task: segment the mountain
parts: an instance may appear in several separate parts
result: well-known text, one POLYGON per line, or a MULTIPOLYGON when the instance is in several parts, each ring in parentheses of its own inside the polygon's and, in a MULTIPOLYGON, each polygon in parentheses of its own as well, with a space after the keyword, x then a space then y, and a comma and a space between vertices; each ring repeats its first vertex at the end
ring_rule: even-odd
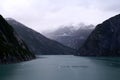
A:
POLYGON ((82 46, 85 41, 88 37, 89 35, 92 31, 94 27, 93 25, 82 25, 84 24, 77 26, 64 26, 63 28, 63 26, 54 31, 50 32, 44 32, 44 35, 53 40, 55 40, 66 46, 76 49, 77 49, 81 46, 82 46))
POLYGON ((14 28, 18 33, 21 37, 26 43, 31 51, 35 53, 36 54, 51 55, 57 55, 66 54, 64 55, 69 54, 74 54, 75 50, 74 50, 59 43, 53 40, 49 39, 45 37, 41 34, 27 27, 19 22, 16 21, 16 20, 9 18, 5 19, 7 20, 9 24, 13 26, 14 28))
POLYGON ((4 18, 0 15, 0 63, 12 63, 24 61, 29 60, 35 58, 35 57, 29 50, 26 45, 23 41, 17 34, 12 27, 12 26, 9 25, 4 18))
POLYGON ((117 15, 105 21, 101 24, 97 25, 95 29, 91 34, 83 46, 79 49, 79 54, 77 55, 86 56, 120 56, 120 14, 118 15, 117 15))

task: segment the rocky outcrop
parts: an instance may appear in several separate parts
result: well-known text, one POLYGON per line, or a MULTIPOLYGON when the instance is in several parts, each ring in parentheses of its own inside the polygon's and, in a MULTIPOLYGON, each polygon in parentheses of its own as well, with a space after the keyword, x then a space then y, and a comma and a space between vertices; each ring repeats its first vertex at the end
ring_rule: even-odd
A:
POLYGON ((12 27, 12 26, 9 25, 0 14, 0 63, 14 63, 23 61, 30 60, 34 58, 35 58, 34 54, 31 53, 23 41, 24 40, 21 40, 19 36, 17 34, 12 27))
POLYGON ((74 54, 76 51, 73 49, 65 46, 53 40, 47 38, 41 34, 29 28, 15 20, 10 18, 5 19, 7 20, 9 24, 13 26, 13 27, 25 42, 28 46, 29 49, 34 53, 40 55, 38 54, 47 55, 61 55, 74 54))
POLYGON ((83 44, 86 40, 92 31, 94 27, 93 25, 81 25, 77 26, 67 26, 61 27, 54 31, 48 32, 44 32, 43 34, 47 37, 51 39, 59 42, 64 45, 72 48, 78 50, 80 46, 84 45, 83 44))
POLYGON ((116 15, 118 16, 115 16, 105 21, 101 24, 97 25, 95 29, 91 34, 85 43, 79 50, 79 54, 76 55, 87 56, 120 56, 120 15, 116 15))

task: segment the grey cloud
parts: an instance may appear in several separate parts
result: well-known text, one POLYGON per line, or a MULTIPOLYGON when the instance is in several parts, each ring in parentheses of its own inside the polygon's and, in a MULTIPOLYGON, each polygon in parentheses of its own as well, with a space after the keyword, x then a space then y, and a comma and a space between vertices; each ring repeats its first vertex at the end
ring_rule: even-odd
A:
POLYGON ((120 0, 96 0, 97 4, 94 6, 98 7, 98 8, 103 10, 108 11, 120 12, 120 0))
POLYGON ((120 7, 120 1, 118 0, 13 0, 16 2, 12 2, 9 0, 0 0, 0 10, 1 14, 2 14, 6 17, 10 17, 14 18, 19 21, 23 23, 31 28, 36 29, 34 30, 40 31, 48 29, 54 29, 61 25, 73 23, 77 23, 82 22, 89 24, 97 24, 110 17, 118 13, 119 13, 120 7))

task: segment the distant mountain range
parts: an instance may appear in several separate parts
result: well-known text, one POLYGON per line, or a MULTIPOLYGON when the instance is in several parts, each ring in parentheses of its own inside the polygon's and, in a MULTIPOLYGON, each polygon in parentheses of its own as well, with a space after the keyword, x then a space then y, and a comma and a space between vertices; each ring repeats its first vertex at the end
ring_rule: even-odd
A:
POLYGON ((47 38, 41 34, 27 27, 19 22, 15 20, 10 18, 6 18, 7 22, 12 26, 13 26, 13 27, 25 42, 28 46, 28 47, 32 52, 36 54, 49 55, 60 55, 64 54, 65 55, 70 54, 74 54, 76 51, 73 49, 65 46, 53 40, 47 38))
POLYGON ((30 52, 28 48, 24 42, 19 36, 16 32, 12 27, 12 26, 8 24, 6 20, 0 15, 0 63, 12 63, 24 61, 33 59, 34 57, 35 59, 35 55, 30 52))
POLYGON ((61 43, 66 46, 76 49, 80 49, 78 48, 83 45, 83 44, 86 40, 94 28, 94 26, 92 25, 87 25, 81 24, 78 26, 63 26, 56 30, 51 32, 44 32, 44 35, 49 38, 57 41, 61 43))
POLYGON ((47 38, 41 34, 29 28, 17 21, 11 18, 6 18, 6 21, 1 15, 0 18, 0 59, 0 63, 10 63, 24 61, 33 59, 36 56, 33 54, 50 55, 67 55, 69 54, 83 56, 120 56, 120 14, 109 19, 98 25, 97 24, 95 30, 93 25, 87 25, 89 26, 84 25, 80 25, 77 28, 73 26, 67 26, 60 28, 55 31, 47 33, 43 33, 49 38, 47 38), (75 49, 79 50, 78 51, 77 53, 75 49))
POLYGON ((79 54, 76 55, 85 56, 120 56, 120 14, 118 15, 117 15, 105 21, 101 24, 97 25, 95 29, 90 35, 84 44, 80 49, 79 47, 79 54))

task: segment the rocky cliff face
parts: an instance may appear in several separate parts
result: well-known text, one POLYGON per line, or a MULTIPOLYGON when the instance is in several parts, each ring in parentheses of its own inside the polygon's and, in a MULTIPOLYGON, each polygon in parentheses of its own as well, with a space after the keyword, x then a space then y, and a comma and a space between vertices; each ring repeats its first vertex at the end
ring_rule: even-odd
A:
POLYGON ((51 39, 59 42, 64 45, 72 48, 78 50, 80 46, 84 45, 83 44, 86 40, 92 31, 94 27, 93 25, 78 25, 80 26, 67 26, 59 28, 57 30, 50 32, 44 32, 44 35, 51 39), (77 29, 75 28, 77 27, 77 29))
POLYGON ((0 63, 12 63, 24 61, 29 60, 35 58, 35 56, 30 52, 25 44, 16 33, 12 27, 12 26, 9 25, 0 14, 0 63))
POLYGON ((76 51, 73 49, 65 46, 53 40, 47 38, 41 34, 29 28, 24 25, 13 19, 7 18, 8 23, 13 26, 13 27, 25 42, 28 46, 31 51, 36 54, 49 55, 59 55, 66 54, 64 55, 69 54, 74 54, 76 51))
POLYGON ((118 15, 116 16, 111 18, 105 21, 101 24, 97 25, 95 29, 91 34, 85 43, 79 50, 79 54, 76 55, 87 56, 120 56, 120 15, 118 15))

